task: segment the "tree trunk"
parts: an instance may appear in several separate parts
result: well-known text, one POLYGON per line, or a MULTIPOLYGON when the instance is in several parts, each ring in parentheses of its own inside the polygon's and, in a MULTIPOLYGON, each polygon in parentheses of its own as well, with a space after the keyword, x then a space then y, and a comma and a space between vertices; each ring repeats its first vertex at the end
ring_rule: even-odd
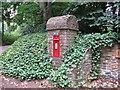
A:
POLYGON ((4 11, 2 7, 2 16, 1 14, 2 18, 2 21, 1 19, 2 23, 2 30, 1 35, 1 39, 0 43, 2 44, 3 39, 4 35, 4 18, 3 13, 4 11))
POLYGON ((11 32, 9 26, 10 28, 10 23, 7 21, 6 20, 8 32, 9 34, 11 32))
POLYGON ((46 21, 46 11, 45 4, 44 0, 39 0, 39 5, 43 12, 43 22, 45 25, 46 21))
POLYGON ((0 38, 1 36, 0 43, 2 45, 4 34, 4 20, 2 18, 2 30, 1 34, 0 38))
POLYGON ((52 5, 51 0, 48 0, 47 5, 47 19, 49 19, 52 15, 52 10, 51 5, 51 3, 52 5))
POLYGON ((4 21, 2 19, 2 39, 4 36, 4 21))

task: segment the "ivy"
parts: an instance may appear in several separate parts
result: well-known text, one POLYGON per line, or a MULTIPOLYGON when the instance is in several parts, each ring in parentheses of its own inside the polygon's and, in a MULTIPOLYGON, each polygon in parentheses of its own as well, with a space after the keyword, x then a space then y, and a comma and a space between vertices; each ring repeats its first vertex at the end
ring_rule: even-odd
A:
MULTIPOLYGON (((91 57, 92 59, 92 68, 93 68, 91 73, 90 74, 91 78, 94 79, 99 79, 100 67, 99 69, 100 64, 99 66, 101 52, 102 48, 108 46, 108 47, 112 47, 114 41, 116 41, 117 33, 113 33, 99 34, 101 33, 89 34, 83 35, 80 33, 76 36, 75 43, 75 44, 69 47, 67 51, 65 53, 64 59, 65 57, 65 59, 63 64, 55 71, 54 70, 54 74, 52 73, 49 79, 53 81, 54 83, 52 84, 57 85, 58 85, 62 87, 73 87, 75 85, 72 81, 72 78, 68 77, 69 74, 72 75, 71 68, 75 69, 79 69, 79 71, 77 73, 80 75, 78 76, 77 76, 76 80, 81 80, 83 77, 79 76, 85 72, 82 69, 82 65, 84 62, 86 50, 90 48, 92 51, 91 57)), ((86 82, 84 81, 80 81, 79 84, 80 85, 82 85, 86 82)))
POLYGON ((35 34, 31 34, 24 36, 20 38, 12 44, 12 46, 6 51, 1 55, 0 54, 0 59, 2 67, 0 70, 2 74, 13 77, 18 78, 21 80, 29 80, 40 79, 44 79, 48 77, 52 70, 52 64, 47 52, 47 42, 46 33, 41 33, 43 34, 37 33, 35 34))
MULTIPOLYGON (((118 37, 117 33, 109 32, 110 33, 103 34, 99 33, 82 35, 81 33, 78 33, 75 40, 75 44, 69 47, 67 51, 65 53, 64 59, 64 63, 56 70, 53 69, 51 61, 47 53, 47 45, 46 34, 33 34, 27 35, 19 39, 5 52, 0 56, 1 63, 2 65, 1 72, 6 75, 11 76, 18 78, 22 80, 29 79, 27 80, 39 79, 43 79, 49 77, 50 80, 52 80, 54 85, 57 85, 61 87, 71 87, 75 86, 75 84, 70 76, 71 75, 73 74, 72 69, 78 69, 77 74, 79 74, 79 76, 77 76, 76 80, 82 80, 83 78, 81 75, 85 73, 82 69, 82 64, 84 64, 84 59, 86 59, 85 54, 86 54, 86 50, 91 49, 92 53, 91 55, 92 61, 92 71, 90 74, 91 78, 94 79, 99 79, 99 66, 100 56, 102 48, 108 46, 108 47, 112 47, 114 41, 117 41, 117 37, 118 37)), ((86 82, 85 81, 82 81, 78 82, 78 85, 82 85, 86 82)))

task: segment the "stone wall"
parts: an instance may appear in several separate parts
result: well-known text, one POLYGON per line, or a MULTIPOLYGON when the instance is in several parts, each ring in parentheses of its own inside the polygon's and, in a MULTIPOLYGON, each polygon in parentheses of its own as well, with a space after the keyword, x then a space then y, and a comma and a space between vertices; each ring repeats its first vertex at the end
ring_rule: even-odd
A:
POLYGON ((103 48, 101 55, 101 63, 100 67, 101 71, 101 75, 105 77, 106 78, 113 78, 118 79, 118 77, 120 73, 119 74, 120 70, 120 67, 119 69, 120 63, 120 59, 119 59, 115 57, 116 55, 116 49, 118 49, 119 45, 117 44, 113 44, 115 45, 111 48, 107 47, 103 48))
POLYGON ((58 66, 58 67, 62 64, 64 60, 63 55, 64 57, 64 52, 65 52, 68 46, 74 44, 74 40, 76 33, 76 31, 72 30, 56 30, 52 31, 48 31, 48 52, 50 56, 51 58, 52 56, 52 61, 54 66, 58 66), (53 55, 53 35, 55 34, 60 35, 60 58, 55 58, 51 55, 53 55))
POLYGON ((64 15, 66 16, 62 16, 54 17, 50 18, 47 23, 46 28, 48 32, 48 53, 49 55, 52 59, 53 66, 58 67, 64 62, 64 58, 63 58, 65 50, 66 52, 67 47, 73 44, 74 44, 74 39, 77 33, 78 28, 78 24, 75 16, 71 15, 64 15), (55 35, 59 35, 60 39, 60 57, 57 57, 57 58, 53 56, 53 52, 54 54, 53 49, 54 49, 53 46, 53 36, 55 35))
POLYGON ((72 77, 73 81, 77 84, 76 85, 80 82, 78 81, 84 81, 87 82, 88 80, 89 78, 90 80, 89 76, 90 78, 90 73, 92 69, 92 65, 91 56, 91 49, 87 49, 85 53, 85 59, 83 59, 80 65, 81 67, 81 69, 75 69, 71 70, 72 72, 72 77), (81 77, 81 79, 79 80, 78 77, 81 77), (78 72, 79 72, 79 73, 78 74, 78 72))
MULTIPOLYGON (((105 47, 102 49, 100 61, 100 68, 99 66, 100 70, 100 77, 107 79, 115 79, 120 80, 120 58, 116 58, 116 48, 117 50, 119 46, 120 48, 120 45, 118 44, 114 44, 113 47, 105 47)), ((91 56, 91 49, 87 49, 85 55, 86 59, 83 59, 81 64, 80 64, 82 68, 79 70, 72 68, 71 67, 72 75, 67 75, 70 77, 72 77, 72 79, 76 84, 76 86, 79 81, 83 81, 84 80, 85 82, 89 80, 90 78, 91 80, 90 75, 91 70, 92 72, 92 60, 90 56, 91 56), (81 80, 77 80, 77 77, 82 77, 81 80), (80 72, 78 75, 77 72, 80 72)))
MULTIPOLYGON (((102 49, 100 61, 100 76, 104 78, 107 78, 120 79, 120 58, 116 58, 116 48, 117 50, 119 46, 120 48, 120 45, 118 44, 114 44, 113 47, 105 47, 102 49)), ((85 73, 80 76, 85 77, 82 79, 89 79, 89 76, 91 69, 92 71, 92 67, 91 63, 92 65, 91 61, 92 59, 90 57, 91 53, 90 49, 86 54, 86 59, 83 61, 86 61, 82 64, 83 68, 82 69, 84 72, 85 73)))
MULTIPOLYGON (((71 15, 66 15, 64 16, 54 17, 49 19, 47 23, 47 24, 46 28, 48 32, 48 53, 51 58, 52 58, 53 66, 58 67, 64 62, 64 58, 63 58, 65 50, 66 52, 67 47, 73 44, 74 44, 74 39, 77 33, 76 30, 78 29, 78 25, 75 16, 71 15), (60 57, 53 57, 53 36, 55 35, 59 35, 60 37, 60 57)), ((116 58, 116 48, 117 50, 119 46, 120 48, 120 45, 116 44, 114 46, 110 48, 108 47, 103 48, 102 51, 100 61, 100 76, 104 77, 105 78, 109 78, 120 79, 120 59, 116 58)), ((76 85, 79 80, 77 82, 76 80, 78 76, 82 77, 81 81, 82 80, 88 81, 86 80, 89 79, 90 73, 92 70, 92 60, 90 56, 91 56, 91 50, 89 49, 87 49, 85 55, 86 59, 84 59, 80 66, 82 66, 80 70, 74 69, 76 68, 71 68, 72 74, 68 75, 71 79, 72 76, 72 80, 76 82, 76 85), (82 72, 78 74, 77 72, 82 72)))

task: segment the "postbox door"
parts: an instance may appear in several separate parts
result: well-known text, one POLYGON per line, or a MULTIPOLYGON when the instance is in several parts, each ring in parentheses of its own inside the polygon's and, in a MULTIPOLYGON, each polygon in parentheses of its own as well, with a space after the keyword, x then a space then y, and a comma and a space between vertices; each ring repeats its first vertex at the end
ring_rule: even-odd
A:
POLYGON ((54 35, 53 38, 53 57, 57 57, 56 58, 58 57, 59 59, 60 55, 60 39, 58 35, 54 35))

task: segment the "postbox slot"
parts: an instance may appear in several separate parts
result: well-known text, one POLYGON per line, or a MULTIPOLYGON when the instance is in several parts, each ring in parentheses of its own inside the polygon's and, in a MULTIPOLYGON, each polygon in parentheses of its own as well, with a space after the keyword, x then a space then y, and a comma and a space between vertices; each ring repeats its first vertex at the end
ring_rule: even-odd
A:
POLYGON ((53 57, 59 58, 60 56, 60 39, 59 35, 54 35, 53 38, 53 57))
POLYGON ((58 49, 58 43, 55 43, 55 49, 58 49))
POLYGON ((55 40, 60 40, 58 39, 52 39, 55 40))

